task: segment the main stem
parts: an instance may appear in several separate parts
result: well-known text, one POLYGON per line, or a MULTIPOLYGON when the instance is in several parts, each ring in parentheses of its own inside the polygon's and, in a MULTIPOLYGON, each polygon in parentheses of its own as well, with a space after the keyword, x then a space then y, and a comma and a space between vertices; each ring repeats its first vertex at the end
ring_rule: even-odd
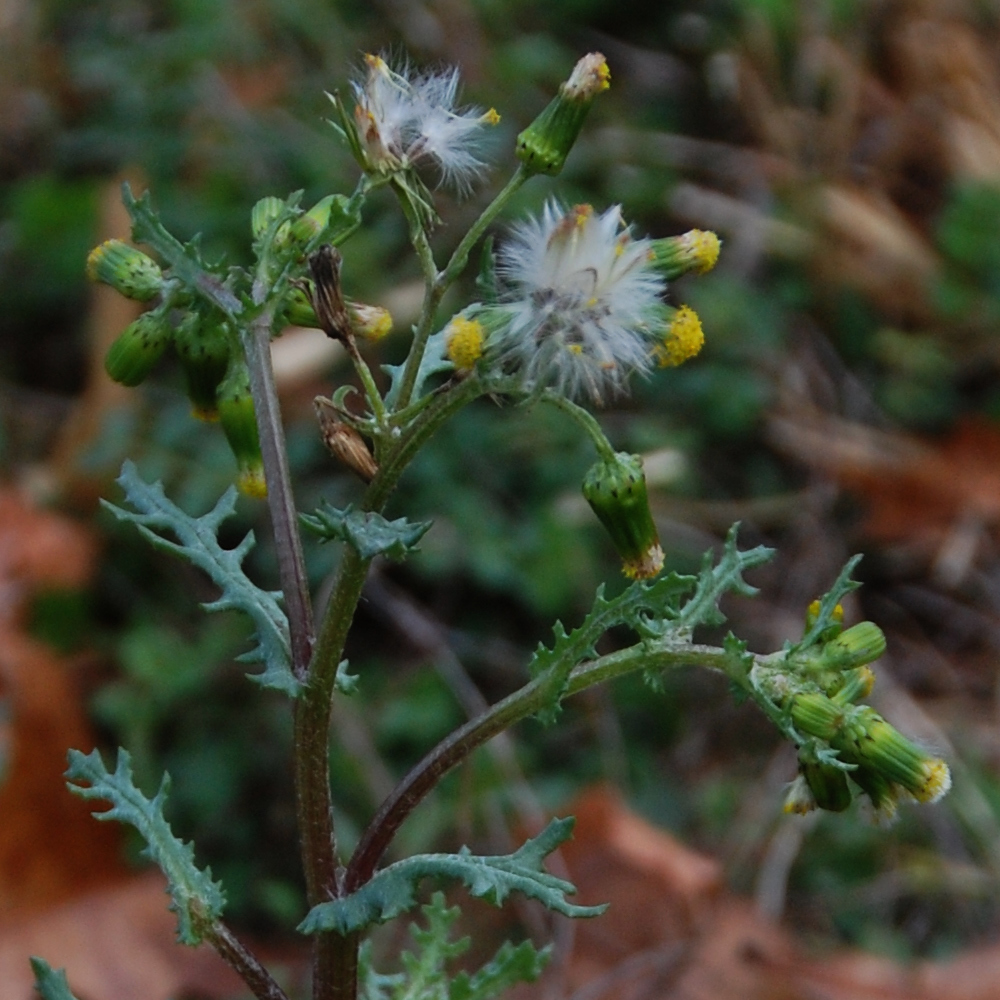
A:
POLYGON ((287 451, 270 354, 270 313, 265 310, 250 326, 243 336, 268 491, 268 501, 276 544, 280 583, 288 616, 293 670, 298 681, 305 680, 311 656, 314 633, 310 596, 287 457, 287 451))

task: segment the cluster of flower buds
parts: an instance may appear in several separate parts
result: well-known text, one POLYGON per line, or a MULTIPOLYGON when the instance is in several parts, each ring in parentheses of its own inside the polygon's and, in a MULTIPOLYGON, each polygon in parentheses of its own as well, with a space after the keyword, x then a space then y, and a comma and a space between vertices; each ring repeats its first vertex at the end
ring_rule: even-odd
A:
MULTIPOLYGON (((785 811, 803 813, 819 808, 835 812, 845 810, 852 801, 851 784, 869 798, 877 819, 891 820, 900 801, 910 799, 923 803, 939 800, 951 786, 948 764, 904 736, 869 706, 857 703, 871 693, 875 677, 869 664, 878 659, 886 649, 885 636, 875 624, 865 621, 843 631, 839 606, 816 645, 790 659, 791 674, 784 675, 784 695, 778 699, 797 733, 805 739, 800 752, 800 773, 786 797, 785 811), (817 745, 830 748, 837 762, 817 751, 817 745)), ((813 623, 819 607, 814 603, 807 617, 807 627, 813 623)))
POLYGON ((127 326, 111 345, 105 357, 105 369, 112 379, 131 388, 143 382, 171 344, 181 367, 194 416, 202 420, 220 422, 238 464, 237 487, 248 496, 259 497, 266 495, 263 464, 247 369, 236 334, 220 313, 190 305, 175 322, 174 314, 181 311, 178 302, 163 294, 166 282, 158 265, 144 253, 118 240, 110 240, 95 248, 88 257, 87 272, 90 279, 108 284, 130 298, 145 302, 161 294, 161 302, 127 326))

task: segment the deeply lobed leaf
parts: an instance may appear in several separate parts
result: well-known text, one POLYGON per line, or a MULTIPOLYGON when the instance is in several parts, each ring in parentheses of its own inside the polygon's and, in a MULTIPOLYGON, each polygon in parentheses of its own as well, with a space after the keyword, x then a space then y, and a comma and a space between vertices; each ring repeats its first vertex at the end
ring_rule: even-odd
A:
POLYGON ((242 569, 242 561, 253 546, 255 540, 251 531, 234 549, 224 550, 217 541, 218 526, 235 512, 236 490, 232 487, 221 497, 214 509, 198 518, 192 518, 167 498, 160 483, 148 484, 139 475, 133 463, 127 460, 118 479, 134 512, 102 500, 103 505, 121 520, 135 523, 154 546, 175 553, 205 571, 222 590, 222 596, 216 601, 203 605, 206 611, 237 609, 247 614, 255 625, 257 646, 239 658, 246 662, 263 662, 265 670, 249 677, 263 686, 278 689, 294 697, 302 687, 292 671, 287 617, 278 602, 279 593, 264 591, 251 582, 242 569), (163 536, 172 532, 178 542, 163 536))
POLYGON ((465 850, 456 854, 416 855, 390 865, 351 895, 313 907, 298 928, 302 933, 312 934, 332 931, 344 935, 384 922, 417 906, 415 891, 423 878, 458 881, 474 896, 499 907, 511 891, 518 891, 555 911, 571 917, 591 917, 604 912, 605 906, 587 907, 570 904, 565 897, 576 891, 573 885, 546 872, 543 867, 544 858, 570 837, 574 822, 572 818, 551 821, 538 837, 528 841, 515 853, 499 856, 475 856, 465 850))
POLYGON ((431 522, 411 522, 404 518, 390 521, 377 512, 357 511, 349 507, 340 511, 324 500, 322 506, 311 515, 300 515, 300 519, 305 526, 325 540, 337 540, 349 543, 363 560, 370 560, 381 554, 398 562, 417 550, 416 545, 431 526, 431 522))
POLYGON ((35 977, 35 983, 36 989, 43 1000, 77 1000, 70 990, 64 969, 55 970, 43 959, 36 957, 31 957, 30 961, 35 977))
POLYGON ((225 905, 225 897, 221 884, 213 880, 209 869, 202 870, 195 864, 193 846, 182 841, 174 835, 163 813, 164 806, 170 785, 169 775, 165 775, 155 796, 150 800, 134 785, 130 755, 123 749, 119 749, 115 772, 108 772, 97 749, 86 755, 76 750, 68 751, 69 767, 65 774, 69 790, 82 798, 104 800, 111 803, 111 809, 92 813, 98 820, 116 820, 134 826, 146 842, 145 854, 159 865, 168 880, 167 891, 172 900, 170 908, 178 915, 177 937, 181 943, 194 946, 200 943, 211 924, 220 917, 225 905))

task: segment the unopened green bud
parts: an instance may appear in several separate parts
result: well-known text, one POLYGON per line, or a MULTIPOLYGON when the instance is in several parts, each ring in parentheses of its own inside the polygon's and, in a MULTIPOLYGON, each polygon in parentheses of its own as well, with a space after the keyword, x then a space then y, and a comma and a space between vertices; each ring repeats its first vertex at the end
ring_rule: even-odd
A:
POLYGON ((892 783, 877 771, 864 765, 860 765, 850 772, 850 778, 868 797, 875 812, 875 817, 884 823, 890 823, 895 817, 901 792, 900 787, 892 783))
POLYGON ((869 695, 874 687, 875 677, 874 673, 869 666, 865 665, 837 674, 837 683, 833 684, 827 692, 839 704, 844 705, 856 703, 869 695))
POLYGON ((852 797, 844 770, 830 764, 801 762, 800 767, 802 775, 813 795, 817 806, 822 809, 834 812, 842 812, 851 805, 852 797))
POLYGON ((933 756, 903 735, 871 708, 863 706, 852 710, 851 723, 832 745, 839 749, 841 744, 846 753, 880 774, 888 781, 899 785, 920 802, 932 802, 942 797, 951 786, 951 776, 946 762, 933 756))
POLYGON ((863 621, 842 632, 823 646, 820 656, 823 665, 829 669, 846 670, 873 662, 885 652, 886 642, 884 634, 878 626, 869 621, 863 621))
POLYGON ((610 86, 610 73, 603 54, 592 53, 579 60, 568 80, 561 85, 558 94, 533 122, 517 137, 516 156, 530 173, 556 175, 562 170, 569 152, 577 140, 586 116, 595 97, 610 86))
POLYGON ((320 329, 320 324, 312 304, 307 295, 301 289, 295 288, 287 301, 285 317, 289 325, 320 329))
POLYGON ((303 244, 307 244, 327 227, 336 195, 328 195, 322 199, 307 212, 298 217, 292 222, 288 232, 289 240, 303 244))
MULTIPOLYGON (((827 641, 839 635, 842 630, 842 624, 844 616, 844 608, 839 602, 833 609, 830 616, 831 622, 819 637, 820 641, 827 641)), ((805 618, 806 631, 812 628, 818 619, 822 603, 818 600, 813 600, 808 607, 805 618)))
POLYGON ((793 695, 789 703, 789 710, 792 721, 798 730, 812 736, 829 741, 840 731, 844 722, 845 709, 834 702, 824 694, 817 692, 805 692, 793 695))
POLYGON ((653 240, 651 244, 651 254, 654 267, 662 273, 667 280, 672 280, 686 273, 693 272, 701 275, 713 269, 719 257, 721 242, 714 232, 695 229, 678 236, 653 240))
POLYGON ((219 418, 224 432, 238 465, 237 488, 246 495, 257 498, 266 497, 267 491, 257 423, 246 362, 240 353, 234 352, 225 377, 218 386, 217 403, 219 418))
POLYGON ((113 380, 125 386, 134 387, 144 381, 170 342, 173 331, 166 317, 156 312, 147 312, 129 324, 109 348, 104 361, 106 371, 113 380))
POLYGON ((192 414, 200 420, 213 421, 219 418, 216 399, 218 387, 225 376, 229 365, 232 343, 226 324, 191 311, 185 316, 174 333, 174 346, 184 374, 188 396, 192 404, 192 414))
POLYGON ((284 210, 285 204, 281 199, 273 196, 268 196, 260 200, 254 205, 251 215, 251 226, 254 239, 258 239, 265 234, 272 223, 284 210))
POLYGON ((148 301, 161 291, 164 281, 161 269, 151 258, 141 251, 120 240, 113 239, 104 242, 90 252, 86 265, 87 276, 92 281, 108 284, 127 297, 142 302, 148 301))
POLYGON ((649 507, 646 485, 641 456, 616 453, 612 459, 602 459, 595 463, 587 473, 583 483, 584 496, 608 532, 623 562, 623 571, 629 578, 642 579, 653 577, 662 570, 664 557, 649 507))

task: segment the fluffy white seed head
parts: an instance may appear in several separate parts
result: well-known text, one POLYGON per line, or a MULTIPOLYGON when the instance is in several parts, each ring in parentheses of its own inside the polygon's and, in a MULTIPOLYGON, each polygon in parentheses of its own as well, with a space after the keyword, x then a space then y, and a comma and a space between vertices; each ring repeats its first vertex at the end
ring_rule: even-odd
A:
POLYGON ((631 238, 617 205, 598 216, 588 204, 567 210, 550 202, 539 217, 520 224, 499 254, 498 269, 505 286, 505 309, 508 319, 499 337, 501 362, 518 371, 529 385, 550 385, 569 397, 588 397, 600 406, 607 397, 625 393, 630 374, 649 370, 652 360, 651 348, 663 323, 661 297, 666 283, 653 268, 649 240, 631 238))
POLYGON ((375 170, 386 172, 407 168, 428 161, 437 165, 442 181, 466 191, 486 167, 479 155, 483 126, 500 120, 492 109, 484 114, 478 109, 456 109, 459 74, 454 68, 417 75, 405 65, 394 71, 381 56, 367 55, 365 80, 352 84, 356 102, 355 120, 366 156, 375 170))

